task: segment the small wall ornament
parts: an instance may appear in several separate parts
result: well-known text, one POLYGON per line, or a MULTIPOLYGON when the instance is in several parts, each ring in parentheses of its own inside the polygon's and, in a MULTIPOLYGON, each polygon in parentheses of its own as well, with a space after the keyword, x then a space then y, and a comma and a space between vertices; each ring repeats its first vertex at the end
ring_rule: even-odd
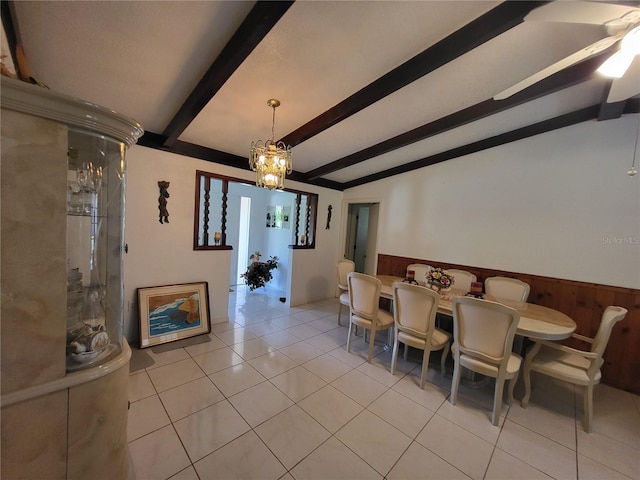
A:
POLYGON ((332 213, 332 205, 330 205, 328 206, 327 215, 327 220, 325 229, 330 229, 330 225, 332 213))
POLYGON ((158 181, 158 185, 160 194, 158 199, 159 203, 159 221, 161 224, 165 223, 169 223, 169 214, 167 208, 167 200, 170 196, 168 190, 171 182, 165 181, 158 181))

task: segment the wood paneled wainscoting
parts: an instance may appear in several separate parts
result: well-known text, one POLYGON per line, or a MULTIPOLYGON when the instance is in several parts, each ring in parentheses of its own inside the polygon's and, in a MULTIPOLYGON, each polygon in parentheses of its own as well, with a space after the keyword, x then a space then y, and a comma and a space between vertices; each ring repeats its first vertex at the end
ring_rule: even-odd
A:
MULTIPOLYGON (((530 288, 529 302, 553 308, 570 316, 577 324, 576 333, 591 337, 596 334, 603 311, 607 306, 614 305, 625 307, 629 311, 624 320, 614 326, 608 346, 604 356, 605 362, 602 368, 602 383, 640 395, 640 290, 575 281, 461 265, 451 264, 429 259, 420 259, 378 254, 377 273, 404 277, 407 265, 414 263, 424 263, 435 267, 452 268, 466 270, 476 275, 480 281, 492 276, 503 276, 516 278, 529 284, 530 288)), ((582 349, 589 349, 588 343, 573 339, 566 342, 570 345, 582 349)))

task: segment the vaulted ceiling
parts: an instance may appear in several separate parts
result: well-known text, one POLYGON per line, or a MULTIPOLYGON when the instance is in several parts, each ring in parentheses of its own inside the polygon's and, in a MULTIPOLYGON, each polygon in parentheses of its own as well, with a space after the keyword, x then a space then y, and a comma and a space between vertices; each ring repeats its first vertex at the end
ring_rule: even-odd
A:
MULTIPOLYGON (((494 101, 493 96, 548 66, 610 35, 602 24, 523 20, 531 11, 548 7, 545 1, 338 1, 256 2, 224 1, 55 1, 3 2, 3 23, 10 44, 15 43, 24 53, 29 76, 55 90, 106 106, 139 121, 146 131, 139 144, 248 170, 250 141, 270 139, 272 114, 266 100, 277 97, 282 104, 276 111, 275 136, 293 147, 294 172, 291 179, 341 190, 579 122, 604 120, 639 111, 638 96, 607 104, 611 81, 594 72, 619 46, 618 42, 505 99, 494 101)), ((621 9, 633 10, 638 1, 602 5, 599 21, 618 17, 621 9)), ((637 69, 627 73, 640 81, 640 60, 637 69)))

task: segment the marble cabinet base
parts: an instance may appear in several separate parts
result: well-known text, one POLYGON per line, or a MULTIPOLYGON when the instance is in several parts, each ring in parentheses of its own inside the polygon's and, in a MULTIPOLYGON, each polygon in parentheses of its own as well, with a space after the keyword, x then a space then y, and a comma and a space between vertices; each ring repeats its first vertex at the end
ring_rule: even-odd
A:
POLYGON ((2 448, 1 457, 3 478, 15 480, 50 479, 115 479, 132 480, 134 476, 127 445, 128 387, 129 362, 131 351, 125 340, 122 353, 98 367, 69 375, 65 379, 69 385, 40 395, 35 389, 31 398, 26 398, 18 392, 2 396, 2 448))

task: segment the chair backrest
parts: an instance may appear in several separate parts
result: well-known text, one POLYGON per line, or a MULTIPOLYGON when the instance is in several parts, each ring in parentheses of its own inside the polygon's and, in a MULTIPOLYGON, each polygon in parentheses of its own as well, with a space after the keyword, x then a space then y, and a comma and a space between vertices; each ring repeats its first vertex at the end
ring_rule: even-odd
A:
POLYGON ((601 321, 596 335, 591 346, 591 351, 600 355, 603 355, 608 343, 613 326, 625 317, 628 311, 624 308, 617 306, 608 306, 605 310, 601 318, 601 321))
POLYGON ((530 289, 528 284, 517 279, 497 276, 495 277, 490 277, 485 280, 485 291, 486 293, 495 297, 520 302, 526 302, 528 298, 530 289))
POLYGON ((376 318, 379 310, 379 297, 382 284, 380 280, 372 276, 356 272, 350 272, 347 276, 347 281, 349 293, 351 314, 364 318, 368 320, 372 320, 376 318))
POLYGON ((435 321, 439 300, 439 295, 432 290, 422 286, 405 283, 397 282, 392 285, 394 312, 394 319, 396 327, 401 331, 407 331, 419 337, 426 338, 435 328, 435 321))
POLYGON ((453 288, 463 290, 466 292, 469 292, 471 288, 471 283, 477 281, 477 276, 467 271, 455 269, 448 269, 448 272, 454 277, 454 281, 453 288))
POLYGON ((432 267, 426 264, 411 264, 407 266, 406 270, 413 270, 415 273, 415 280, 421 285, 426 285, 426 274, 430 271, 432 267))
POLYGON ((342 290, 348 290, 347 277, 348 273, 355 271, 355 264, 352 260, 346 259, 340 259, 337 264, 337 281, 338 287, 342 290))
POLYGON ((455 297, 452 301, 454 333, 454 342, 456 346, 456 356, 461 353, 498 366, 502 364, 506 367, 506 362, 511 354, 514 337, 520 317, 516 310, 498 303, 471 297, 455 297))

